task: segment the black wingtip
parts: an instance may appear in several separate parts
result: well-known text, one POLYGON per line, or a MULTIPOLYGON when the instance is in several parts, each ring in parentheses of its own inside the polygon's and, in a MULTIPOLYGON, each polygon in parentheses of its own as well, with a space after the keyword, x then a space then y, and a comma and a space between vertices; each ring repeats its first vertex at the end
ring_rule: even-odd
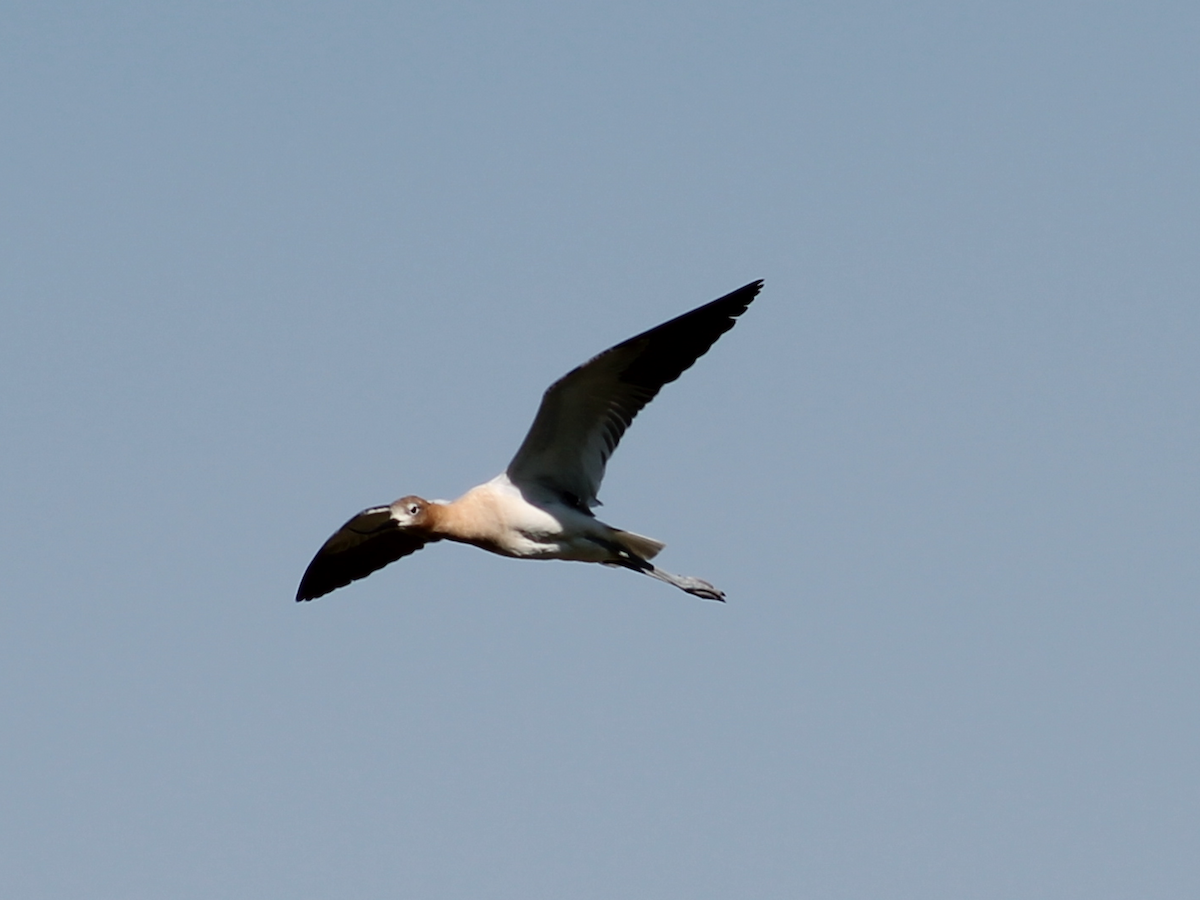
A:
POLYGON ((764 285, 764 279, 757 279, 731 292, 715 301, 711 305, 730 305, 732 309, 727 310, 728 314, 734 317, 740 316, 761 291, 764 285))
POLYGON ((330 590, 320 591, 314 589, 309 584, 309 580, 306 576, 301 582, 295 596, 295 603, 308 602, 316 599, 330 592, 330 590))

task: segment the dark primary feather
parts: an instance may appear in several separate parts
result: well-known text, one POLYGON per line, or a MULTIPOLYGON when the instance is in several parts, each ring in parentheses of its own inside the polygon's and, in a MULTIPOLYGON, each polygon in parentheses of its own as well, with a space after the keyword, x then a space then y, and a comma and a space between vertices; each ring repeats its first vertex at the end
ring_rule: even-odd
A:
POLYGON ((394 561, 420 550, 429 540, 399 528, 392 517, 390 507, 377 507, 362 511, 351 519, 326 541, 308 566, 297 591, 296 601, 315 599, 368 575, 394 561))
POLYGON ((608 460, 629 425, 644 406, 654 398, 663 385, 676 379, 729 330, 758 294, 763 284, 761 279, 610 348, 555 382, 545 393, 535 420, 507 471, 513 482, 542 485, 570 501, 581 501, 585 507, 598 504, 596 496, 608 460))

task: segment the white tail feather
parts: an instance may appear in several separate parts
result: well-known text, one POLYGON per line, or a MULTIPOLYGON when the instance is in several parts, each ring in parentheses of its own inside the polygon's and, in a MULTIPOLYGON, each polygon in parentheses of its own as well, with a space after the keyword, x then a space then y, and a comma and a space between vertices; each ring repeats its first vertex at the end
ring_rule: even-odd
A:
POLYGON ((665 544, 652 538, 619 529, 613 529, 614 536, 619 543, 631 552, 643 559, 648 560, 653 558, 664 548, 665 544))

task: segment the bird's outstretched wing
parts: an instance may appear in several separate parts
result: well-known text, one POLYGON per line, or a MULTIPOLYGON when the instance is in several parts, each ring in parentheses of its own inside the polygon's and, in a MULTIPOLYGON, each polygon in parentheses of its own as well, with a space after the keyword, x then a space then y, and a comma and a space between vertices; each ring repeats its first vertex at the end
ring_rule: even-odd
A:
POLYGON ((326 541, 310 563, 300 583, 296 597, 297 601, 312 600, 364 577, 394 561, 421 549, 430 539, 401 528, 392 517, 390 505, 365 509, 353 517, 326 541))
POLYGON ((637 413, 654 398, 662 386, 678 378, 728 330, 758 294, 764 282, 759 280, 610 348, 556 381, 546 392, 532 426, 506 472, 516 485, 547 488, 582 510, 599 504, 596 497, 608 460, 637 413))

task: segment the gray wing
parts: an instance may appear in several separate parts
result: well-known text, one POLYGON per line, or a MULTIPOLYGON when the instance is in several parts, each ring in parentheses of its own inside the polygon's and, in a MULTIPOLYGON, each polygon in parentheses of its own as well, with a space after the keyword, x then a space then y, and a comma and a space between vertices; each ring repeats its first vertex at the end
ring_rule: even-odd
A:
POLYGON ((400 528, 392 517, 390 505, 364 510, 345 523, 336 533, 327 540, 310 563, 301 581, 296 596, 297 601, 312 600, 364 577, 394 561, 421 549, 430 540, 400 528))
POLYGON ((637 413, 654 398, 663 385, 676 379, 729 330, 758 294, 764 282, 759 280, 610 348, 555 382, 546 392, 532 426, 506 472, 516 485, 536 485, 551 490, 582 511, 599 504, 596 497, 608 460, 637 413))

